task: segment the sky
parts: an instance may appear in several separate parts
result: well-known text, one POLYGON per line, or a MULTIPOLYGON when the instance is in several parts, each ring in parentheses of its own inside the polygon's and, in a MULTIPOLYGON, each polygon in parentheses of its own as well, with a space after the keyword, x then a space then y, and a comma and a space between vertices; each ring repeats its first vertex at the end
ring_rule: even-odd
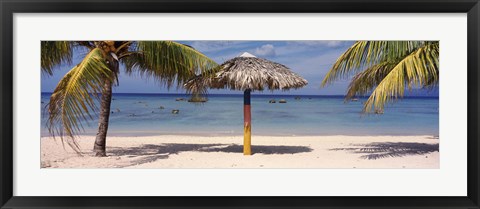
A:
MULTIPOLYGON (((347 89, 350 79, 339 80, 329 86, 322 88, 321 82, 326 74, 330 69, 335 60, 353 44, 353 41, 177 41, 191 46, 220 64, 245 52, 252 54, 258 57, 267 59, 284 65, 307 80, 309 84, 301 89, 286 91, 273 91, 253 92, 263 94, 284 94, 307 95, 344 95, 347 89)), ((135 75, 130 76, 125 74, 121 66, 121 72, 119 78, 119 86, 114 86, 113 93, 185 93, 185 90, 173 88, 169 90, 165 87, 155 82, 154 79, 148 79, 135 75)), ((85 52, 75 52, 72 65, 62 65, 55 68, 54 76, 42 75, 42 79, 41 92, 52 92, 56 85, 65 74, 75 65, 79 63, 85 54, 85 52)), ((438 96, 438 88, 432 91, 424 91, 426 90, 415 91, 413 95, 430 96, 438 96)), ((227 90, 210 90, 209 93, 216 94, 241 94, 244 92, 227 90)))

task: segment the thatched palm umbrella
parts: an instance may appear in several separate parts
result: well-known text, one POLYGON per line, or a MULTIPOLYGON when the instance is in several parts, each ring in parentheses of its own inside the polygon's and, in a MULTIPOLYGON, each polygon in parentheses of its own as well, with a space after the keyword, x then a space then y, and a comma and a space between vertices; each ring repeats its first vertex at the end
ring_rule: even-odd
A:
POLYGON ((233 90, 239 90, 244 91, 244 155, 251 155, 251 116, 250 95, 251 91, 268 89, 272 91, 277 89, 284 90, 295 89, 300 88, 308 84, 307 80, 289 70, 286 66, 264 59, 255 57, 255 56, 246 52, 241 55, 227 61, 220 66, 220 70, 216 73, 214 77, 203 76, 199 76, 187 82, 186 87, 193 92, 201 92, 203 87, 216 88, 229 88, 233 90))

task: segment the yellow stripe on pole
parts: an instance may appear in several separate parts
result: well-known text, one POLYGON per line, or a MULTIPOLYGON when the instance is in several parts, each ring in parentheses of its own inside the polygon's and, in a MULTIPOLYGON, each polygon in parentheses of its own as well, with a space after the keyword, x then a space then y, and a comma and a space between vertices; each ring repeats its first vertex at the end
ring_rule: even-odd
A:
POLYGON ((251 124, 249 123, 245 123, 244 126, 244 147, 243 151, 244 155, 251 155, 251 124))

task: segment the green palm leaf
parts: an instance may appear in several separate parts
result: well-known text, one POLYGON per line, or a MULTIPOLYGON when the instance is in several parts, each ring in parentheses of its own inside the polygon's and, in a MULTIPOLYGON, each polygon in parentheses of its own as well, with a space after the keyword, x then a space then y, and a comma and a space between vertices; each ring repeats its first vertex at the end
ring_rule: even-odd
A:
POLYGON ((122 60, 126 68, 126 72, 130 74, 136 72, 145 77, 152 77, 169 88, 176 83, 178 88, 189 79, 193 77, 198 73, 206 72, 208 70, 218 65, 218 64, 203 54, 188 46, 171 41, 140 41, 132 46, 134 53, 124 57, 122 60))
POLYGON ((432 42, 417 49, 399 62, 384 78, 378 85, 364 105, 364 112, 371 112, 373 108, 376 111, 383 110, 385 104, 399 97, 403 97, 406 88, 429 86, 436 85, 438 81, 439 74, 438 70, 439 64, 439 42, 432 42))
POLYGON ((322 81, 322 86, 326 86, 336 80, 347 78, 360 71, 382 62, 389 62, 405 56, 409 54, 417 48, 425 44, 425 41, 358 41, 338 58, 330 70, 322 81))
POLYGON ((64 63, 71 64, 72 60, 72 54, 73 42, 69 41, 41 41, 41 69, 44 74, 52 75, 54 66, 64 63))
POLYGON ((361 96, 365 95, 373 90, 384 78, 392 69, 396 66, 397 62, 383 62, 379 64, 374 65, 363 71, 355 75, 349 85, 345 99, 347 100, 351 99, 356 96, 361 96))
MULTIPOLYGON (((81 122, 92 118, 91 112, 97 109, 94 99, 98 99, 98 94, 102 92, 102 88, 107 78, 112 81, 115 77, 113 72, 109 69, 104 58, 103 52, 100 49, 96 48, 86 55, 82 62, 70 70, 61 80, 55 89, 50 99, 49 106, 49 115, 47 127, 52 135, 59 135, 63 140, 63 136, 68 136, 73 139, 76 134, 84 129, 81 122)), ((79 148, 75 140, 69 140, 68 143, 73 143, 73 147, 79 148)))

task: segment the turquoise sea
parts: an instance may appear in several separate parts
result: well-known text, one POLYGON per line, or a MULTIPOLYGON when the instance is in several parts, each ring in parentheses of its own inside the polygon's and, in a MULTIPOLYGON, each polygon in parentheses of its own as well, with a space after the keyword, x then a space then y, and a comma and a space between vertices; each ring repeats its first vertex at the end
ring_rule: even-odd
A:
MULTIPOLYGON (((439 101, 437 97, 409 97, 387 106, 383 115, 365 115, 361 113, 362 103, 367 98, 361 98, 354 102, 344 103, 343 96, 284 95, 252 95, 252 134, 261 135, 400 135, 439 135, 439 101), (288 103, 278 103, 279 99, 285 99, 288 103), (270 104, 270 99, 274 99, 278 102, 270 104)), ((110 118, 109 135, 114 136, 137 136, 170 134, 207 135, 243 135, 243 95, 209 95, 208 102, 200 104, 190 103, 186 101, 176 101, 176 98, 190 98, 182 94, 127 94, 115 93, 112 102, 112 113, 110 118), (179 109, 179 114, 172 114, 173 109, 179 109), (161 105, 165 109, 160 109, 161 105)), ((48 130, 44 127, 49 114, 45 110, 45 106, 48 102, 51 93, 42 93, 41 97, 42 103, 42 136, 48 136, 48 130)), ((90 126, 85 126, 85 135, 96 135, 97 120, 90 121, 90 126)))

